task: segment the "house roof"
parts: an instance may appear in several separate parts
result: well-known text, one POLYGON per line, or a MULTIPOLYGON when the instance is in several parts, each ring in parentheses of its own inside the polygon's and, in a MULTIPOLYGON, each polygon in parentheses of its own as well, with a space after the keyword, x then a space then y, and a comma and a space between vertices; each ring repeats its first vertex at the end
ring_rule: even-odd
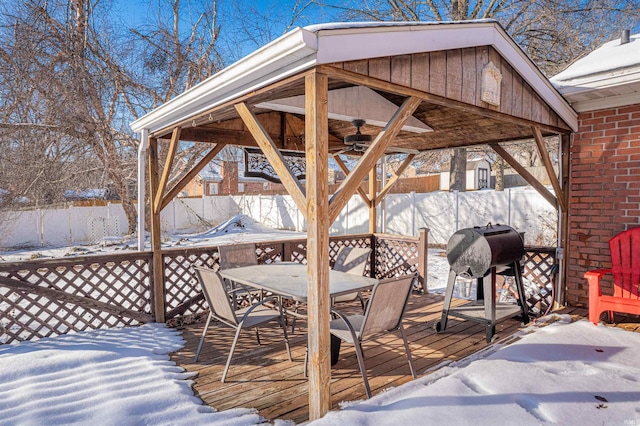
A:
POLYGON ((640 98, 640 34, 630 35, 628 43, 622 44, 620 38, 606 43, 586 56, 575 62, 566 69, 549 80, 551 81, 571 104, 576 111, 596 110, 638 103, 640 98))
POLYGON ((134 131, 139 132, 145 129, 154 134, 225 103, 318 65, 372 58, 385 57, 468 48, 479 46, 491 46, 501 55, 544 102, 572 129, 577 129, 577 119, 574 111, 522 50, 506 33, 497 22, 489 20, 446 22, 379 23, 381 22, 323 24, 294 29, 245 57, 130 124, 134 131))

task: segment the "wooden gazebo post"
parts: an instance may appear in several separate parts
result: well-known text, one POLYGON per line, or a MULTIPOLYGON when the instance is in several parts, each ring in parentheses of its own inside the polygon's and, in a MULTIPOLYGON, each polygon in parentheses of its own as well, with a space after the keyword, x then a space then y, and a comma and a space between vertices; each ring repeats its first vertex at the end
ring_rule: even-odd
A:
POLYGON ((328 166, 328 76, 318 73, 312 73, 305 77, 306 115, 305 123, 306 167, 307 238, 308 304, 309 401, 309 417, 311 421, 321 418, 329 410, 331 402, 330 381, 331 376, 330 353, 330 333, 329 329, 330 315, 329 276, 329 239, 328 166))
POLYGON ((165 322, 164 298, 164 275, 161 246, 160 211, 154 208, 157 192, 159 186, 158 175, 158 140, 155 138, 150 138, 148 152, 149 178, 150 222, 151 243, 152 257, 153 301, 153 313, 156 322, 165 322))

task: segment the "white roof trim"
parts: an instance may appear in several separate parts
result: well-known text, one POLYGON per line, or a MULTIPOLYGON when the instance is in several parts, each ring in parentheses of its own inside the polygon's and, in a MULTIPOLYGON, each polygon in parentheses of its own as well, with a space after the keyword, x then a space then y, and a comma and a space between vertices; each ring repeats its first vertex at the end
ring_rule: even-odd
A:
POLYGON ((640 95, 637 91, 625 94, 605 97, 596 99, 576 101, 572 103, 572 107, 578 112, 594 111, 633 105, 640 103, 640 95))
POLYGON ((153 132, 169 126, 230 100, 309 68, 315 64, 316 40, 315 35, 301 28, 297 28, 210 77, 145 115, 131 123, 132 130, 139 132, 142 128, 153 132))
POLYGON ((514 67, 539 95, 573 130, 577 130, 577 114, 514 41, 507 35, 496 21, 473 21, 429 23, 345 23, 327 24, 295 29, 286 34, 133 122, 132 129, 137 132, 146 129, 153 132, 170 126, 220 104, 316 65, 350 60, 452 49, 485 45, 491 45, 514 67))
POLYGON ((638 103, 640 98, 640 34, 631 35, 629 43, 622 44, 619 38, 606 43, 577 61, 560 73, 549 79, 573 106, 579 112, 619 107, 638 103))

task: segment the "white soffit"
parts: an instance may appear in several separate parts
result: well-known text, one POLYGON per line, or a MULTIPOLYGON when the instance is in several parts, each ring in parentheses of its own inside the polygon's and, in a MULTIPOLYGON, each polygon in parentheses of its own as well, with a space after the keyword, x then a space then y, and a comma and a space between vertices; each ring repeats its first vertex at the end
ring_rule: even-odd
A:
POLYGON ((560 73, 550 79, 550 80, 573 106, 579 112, 617 107, 640 103, 640 34, 630 35, 630 43, 620 44, 620 38, 608 42, 579 60, 560 73))
MULTIPOLYGON (((328 115, 330 119, 350 122, 355 119, 363 119, 369 124, 381 127, 386 126, 398 107, 371 89, 363 86, 356 86, 328 91, 328 115)), ((256 107, 297 114, 305 115, 305 97, 302 95, 256 104, 256 107)), ((402 129, 409 132, 422 133, 434 131, 430 127, 414 117, 410 117, 406 124, 402 129)))

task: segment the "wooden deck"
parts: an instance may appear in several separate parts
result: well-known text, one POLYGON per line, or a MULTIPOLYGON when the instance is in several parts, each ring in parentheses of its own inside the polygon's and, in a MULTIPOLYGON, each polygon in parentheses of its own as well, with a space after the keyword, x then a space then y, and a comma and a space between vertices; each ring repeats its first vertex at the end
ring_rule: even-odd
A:
MULTIPOLYGON (((290 335, 293 362, 288 361, 281 330, 277 326, 261 329, 262 346, 257 346, 254 333, 246 331, 241 335, 225 384, 220 379, 233 337, 233 330, 214 323, 210 328, 198 362, 194 364, 193 359, 204 324, 198 324, 182 327, 181 331, 186 342, 185 347, 172 355, 172 360, 188 371, 198 373, 194 387, 195 392, 207 404, 221 411, 238 407, 252 407, 258 409, 261 415, 270 420, 285 419, 300 423, 308 420, 308 382, 302 374, 306 343, 305 321, 297 321, 295 333, 290 335)), ((429 373, 443 361, 458 360, 487 347, 485 339, 485 327, 479 323, 460 320, 450 317, 447 329, 444 333, 436 334, 432 325, 440 318, 443 298, 438 295, 424 295, 412 294, 405 318, 405 325, 418 377, 429 373)), ((395 387, 412 380, 400 336, 388 334, 364 345, 365 359, 373 395, 391 387, 395 387)), ((332 369, 331 391, 332 395, 332 409, 338 409, 340 402, 366 398, 353 346, 343 343, 339 361, 332 369)), ((504 339, 521 328, 521 323, 513 318, 496 325, 497 339, 504 339)), ((346 309, 358 309, 359 304, 354 303, 346 309)), ((584 315, 585 310, 579 310, 578 314, 584 315)), ((464 302, 454 299, 454 304, 464 302)), ((573 309, 563 311, 571 313, 573 309)))

